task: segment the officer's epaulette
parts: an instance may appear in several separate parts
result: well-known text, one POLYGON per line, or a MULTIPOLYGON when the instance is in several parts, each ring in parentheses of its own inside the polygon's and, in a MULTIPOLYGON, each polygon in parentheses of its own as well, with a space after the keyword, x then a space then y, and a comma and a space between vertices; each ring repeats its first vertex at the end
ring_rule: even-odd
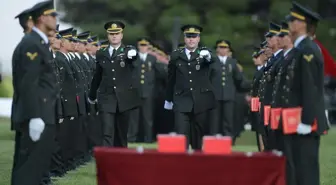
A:
POLYGON ((101 47, 99 51, 104 51, 108 48, 106 47, 102 48, 101 47))
POLYGON ((135 48, 135 47, 131 45, 128 45, 124 48, 130 49, 128 48, 133 48, 131 49, 135 48))
POLYGON ((178 52, 182 53, 183 52, 185 48, 183 47, 184 48, 179 48, 174 50, 173 52, 178 52))

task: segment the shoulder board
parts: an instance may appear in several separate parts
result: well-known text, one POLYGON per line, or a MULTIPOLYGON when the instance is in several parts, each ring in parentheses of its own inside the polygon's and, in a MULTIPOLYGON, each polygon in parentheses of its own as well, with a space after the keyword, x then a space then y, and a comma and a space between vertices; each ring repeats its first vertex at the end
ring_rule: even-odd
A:
POLYGON ((135 48, 135 47, 131 45, 127 45, 127 46, 124 47, 126 48, 135 48))
POLYGON ((100 51, 105 51, 106 50, 106 46, 105 48, 100 48, 99 52, 100 51))

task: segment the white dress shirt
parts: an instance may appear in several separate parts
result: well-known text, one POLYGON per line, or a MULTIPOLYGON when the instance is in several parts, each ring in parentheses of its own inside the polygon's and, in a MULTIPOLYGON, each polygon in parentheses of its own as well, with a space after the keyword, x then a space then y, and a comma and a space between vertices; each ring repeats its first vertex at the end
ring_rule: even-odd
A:
POLYGON ((294 47, 297 48, 301 41, 305 39, 307 36, 308 35, 304 35, 300 36, 296 39, 294 43, 294 47))
POLYGON ((191 57, 191 56, 190 52, 194 52, 196 50, 192 51, 191 51, 186 48, 185 47, 185 52, 188 59, 189 61, 191 57))
POLYGON ((110 45, 109 49, 109 53, 111 57, 113 54, 113 50, 115 50, 113 49, 118 50, 121 45, 120 45, 115 48, 114 48, 110 45))
POLYGON ((36 27, 33 27, 32 30, 36 32, 43 40, 45 43, 46 44, 50 43, 49 42, 47 35, 40 30, 36 27))

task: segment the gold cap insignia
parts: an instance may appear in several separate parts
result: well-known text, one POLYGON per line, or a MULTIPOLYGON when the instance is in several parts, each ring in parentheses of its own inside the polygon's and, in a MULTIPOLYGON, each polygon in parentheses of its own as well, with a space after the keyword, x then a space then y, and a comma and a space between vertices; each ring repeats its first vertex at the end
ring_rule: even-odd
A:
POLYGON ((117 24, 112 24, 111 27, 113 29, 117 28, 117 24))

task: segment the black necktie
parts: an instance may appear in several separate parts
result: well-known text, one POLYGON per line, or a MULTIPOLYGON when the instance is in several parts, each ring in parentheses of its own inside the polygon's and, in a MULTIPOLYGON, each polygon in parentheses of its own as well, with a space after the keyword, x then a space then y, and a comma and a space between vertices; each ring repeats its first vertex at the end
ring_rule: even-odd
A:
POLYGON ((117 50, 115 49, 113 49, 112 57, 116 56, 117 50))
POLYGON ((192 59, 195 52, 190 52, 190 59, 188 60, 191 60, 192 59))

